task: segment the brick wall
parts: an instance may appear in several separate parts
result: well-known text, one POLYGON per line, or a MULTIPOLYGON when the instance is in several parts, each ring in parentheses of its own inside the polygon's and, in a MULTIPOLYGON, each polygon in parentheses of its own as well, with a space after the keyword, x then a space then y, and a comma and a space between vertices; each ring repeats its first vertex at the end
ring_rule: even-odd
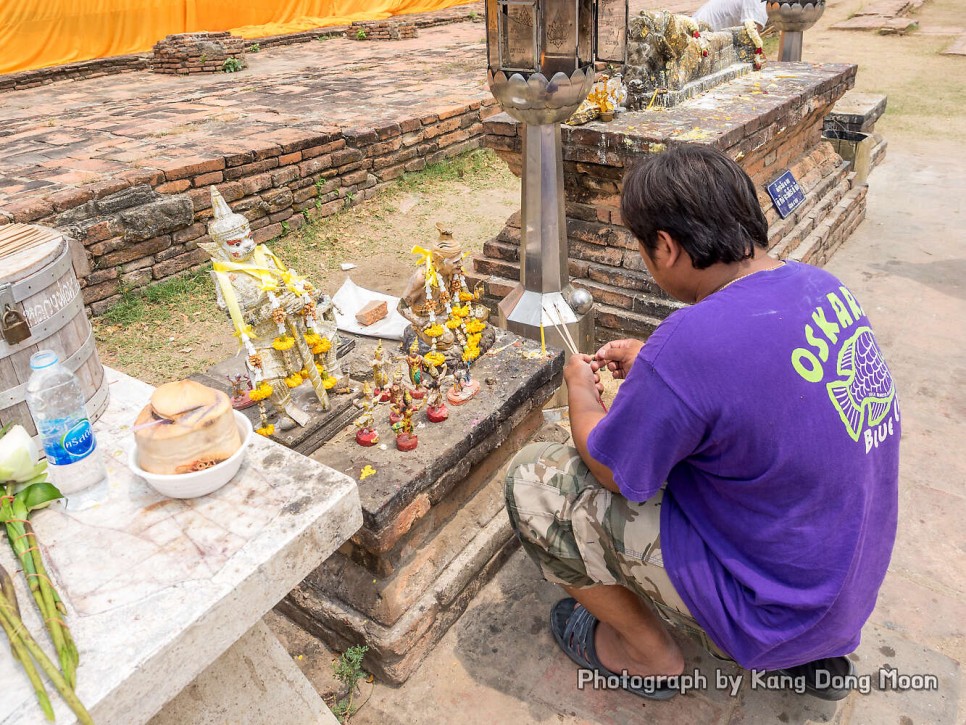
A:
POLYGON ((248 150, 217 157, 185 159, 160 165, 155 169, 135 169, 101 184, 64 191, 44 199, 33 198, 5 206, 0 223, 33 222, 59 228, 84 244, 93 270, 81 281, 85 302, 95 316, 119 301, 122 286, 134 290, 208 263, 207 255, 197 244, 209 241, 206 224, 211 215, 209 185, 215 185, 233 208, 249 218, 256 242, 263 242, 304 225, 307 220, 324 217, 371 197, 395 178, 482 146, 483 120, 498 110, 493 101, 486 104, 473 102, 440 111, 434 114, 374 128, 343 130, 335 128, 317 130, 285 129, 264 138, 248 140, 248 150))

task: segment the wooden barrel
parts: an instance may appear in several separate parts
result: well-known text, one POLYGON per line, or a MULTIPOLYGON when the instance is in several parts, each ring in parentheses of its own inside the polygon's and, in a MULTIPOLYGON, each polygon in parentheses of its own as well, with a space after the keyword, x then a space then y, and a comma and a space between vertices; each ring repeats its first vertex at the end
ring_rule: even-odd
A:
POLYGON ((5 310, 11 308, 22 313, 29 327, 30 336, 19 342, 9 343, 0 336, 0 424, 21 423, 32 436, 37 432, 25 402, 26 384, 31 372, 29 359, 37 350, 50 349, 57 353, 61 363, 77 375, 84 393, 89 417, 94 422, 108 405, 108 383, 95 348, 93 332, 85 311, 82 294, 74 271, 68 242, 57 230, 27 225, 10 225, 0 228, 0 321, 5 310), (27 244, 9 242, 16 238, 28 240, 27 244))

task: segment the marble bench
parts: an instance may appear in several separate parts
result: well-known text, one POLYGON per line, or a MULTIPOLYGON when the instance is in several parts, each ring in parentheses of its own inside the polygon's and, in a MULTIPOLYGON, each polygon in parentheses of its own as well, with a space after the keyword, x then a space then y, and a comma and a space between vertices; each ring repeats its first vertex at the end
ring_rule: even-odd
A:
MULTIPOLYGON (((94 428, 108 468, 108 480, 100 487, 101 503, 79 511, 58 504, 34 515, 34 524, 45 550, 51 575, 68 609, 67 618, 80 652, 77 693, 96 722, 138 725, 158 716, 158 722, 224 721, 229 712, 257 713, 265 694, 251 683, 251 674, 268 673, 291 686, 291 695, 274 698, 298 711, 272 711, 278 722, 328 722, 333 716, 260 619, 362 526, 362 516, 357 484, 350 477, 256 435, 241 471, 229 484, 209 496, 183 501, 162 497, 128 469, 126 460, 131 439, 130 424, 151 395, 152 387, 110 369, 110 406, 94 428), (193 704, 175 700, 173 714, 164 707, 195 681, 193 699, 212 700, 193 704), (217 702, 220 695, 232 702, 217 702)), ((4 683, 0 707, 0 725, 45 722, 28 680, 4 643, 0 648, 0 682, 4 683)), ((27 625, 41 643, 48 641, 34 606, 17 573, 18 598, 27 625)), ((50 686, 58 725, 75 722, 74 716, 50 686)), ((8 544, 0 543, 0 562, 12 575, 18 571, 8 544)))

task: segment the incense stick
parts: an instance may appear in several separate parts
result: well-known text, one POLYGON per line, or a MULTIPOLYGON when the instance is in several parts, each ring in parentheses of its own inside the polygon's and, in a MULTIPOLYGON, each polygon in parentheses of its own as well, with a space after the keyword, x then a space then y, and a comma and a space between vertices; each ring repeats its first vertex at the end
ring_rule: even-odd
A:
POLYGON ((557 302, 554 300, 554 309, 561 324, 563 330, 569 342, 571 349, 575 354, 579 354, 579 348, 575 342, 569 330, 569 329, 563 321, 563 316, 560 310, 557 306, 557 302))

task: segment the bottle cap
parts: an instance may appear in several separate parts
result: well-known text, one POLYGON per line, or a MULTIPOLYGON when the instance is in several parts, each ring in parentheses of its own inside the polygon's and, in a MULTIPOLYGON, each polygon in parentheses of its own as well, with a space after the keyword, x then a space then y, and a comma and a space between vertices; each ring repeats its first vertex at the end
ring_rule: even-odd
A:
POLYGON ((57 364, 59 360, 57 353, 51 350, 41 350, 31 356, 30 361, 30 368, 33 370, 38 370, 57 364))

